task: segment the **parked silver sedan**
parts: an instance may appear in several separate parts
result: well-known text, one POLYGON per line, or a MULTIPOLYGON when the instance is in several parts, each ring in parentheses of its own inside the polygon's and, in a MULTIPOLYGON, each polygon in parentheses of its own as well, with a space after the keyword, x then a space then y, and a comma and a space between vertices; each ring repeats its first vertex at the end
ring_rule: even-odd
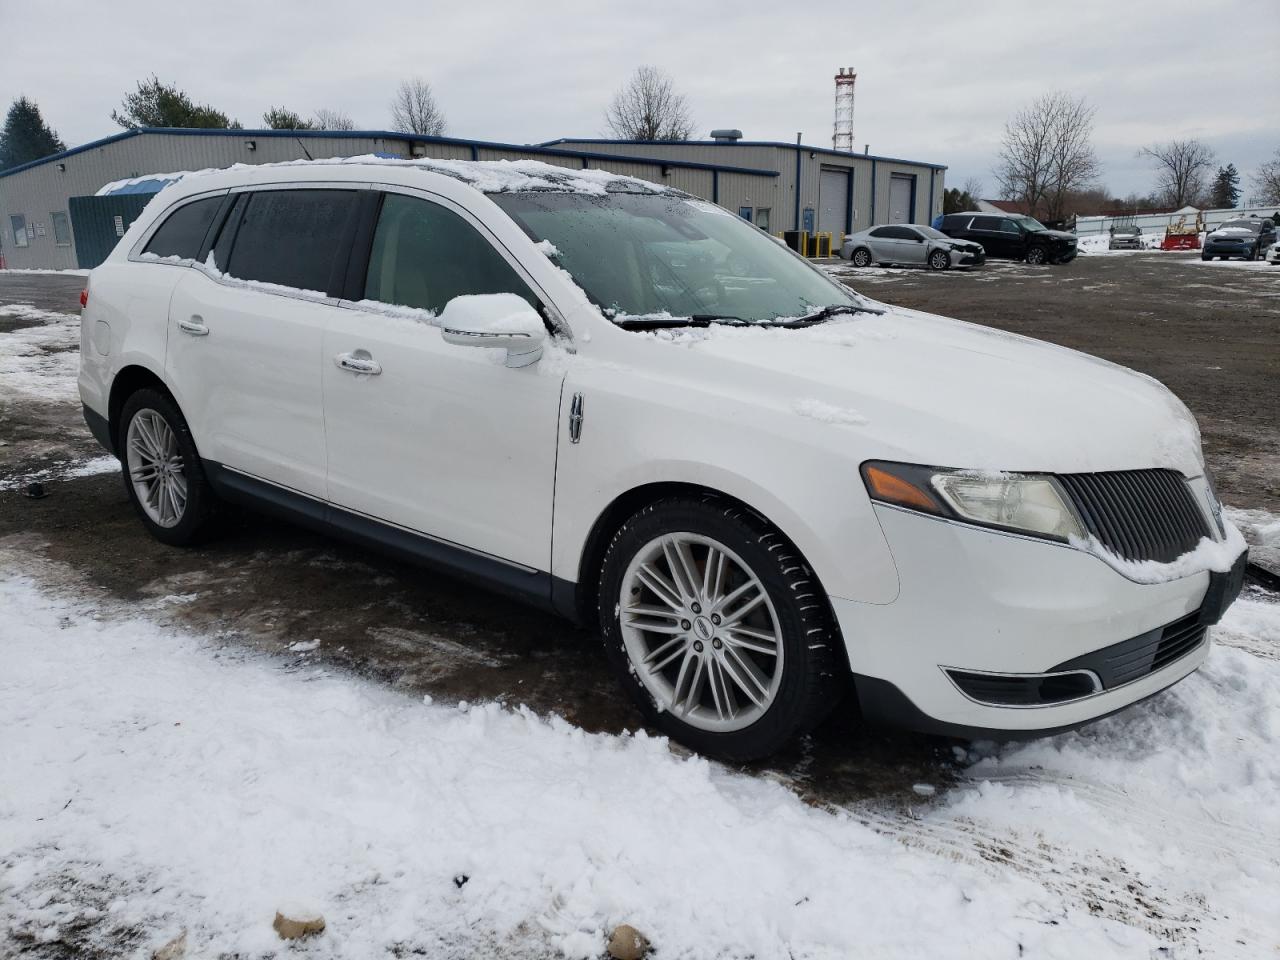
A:
POLYGON ((859 268, 873 263, 927 266, 935 270, 943 270, 953 266, 972 267, 985 262, 985 251, 981 245, 974 242, 954 239, 929 226, 909 224, 876 226, 846 236, 839 255, 859 268))

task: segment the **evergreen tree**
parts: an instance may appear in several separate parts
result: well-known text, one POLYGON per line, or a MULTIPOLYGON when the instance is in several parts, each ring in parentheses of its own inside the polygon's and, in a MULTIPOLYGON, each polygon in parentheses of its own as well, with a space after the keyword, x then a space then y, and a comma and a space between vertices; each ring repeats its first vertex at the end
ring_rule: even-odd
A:
POLYGON ((123 127, 131 129, 146 127, 217 128, 241 129, 241 124, 209 105, 197 105, 187 94, 171 84, 162 84, 154 74, 149 80, 139 82, 137 92, 126 95, 122 103, 122 109, 111 113, 112 119, 123 127))
POLYGON ((36 103, 25 96, 20 96, 10 107, 3 127, 0 131, 0 169, 6 169, 48 156, 66 149, 63 142, 45 122, 36 103))
POLYGON ((1240 197, 1241 192, 1239 188, 1240 176, 1234 164, 1230 163, 1225 167, 1219 167, 1211 188, 1211 204, 1213 208, 1223 209, 1235 207, 1240 197))
POLYGON ((958 188, 945 188, 943 198, 943 213, 947 214, 973 211, 976 207, 977 200, 968 191, 958 188))
POLYGON ((313 121, 303 120, 299 114, 283 107, 277 108, 273 106, 263 114, 263 124, 270 129, 301 130, 314 129, 313 121))

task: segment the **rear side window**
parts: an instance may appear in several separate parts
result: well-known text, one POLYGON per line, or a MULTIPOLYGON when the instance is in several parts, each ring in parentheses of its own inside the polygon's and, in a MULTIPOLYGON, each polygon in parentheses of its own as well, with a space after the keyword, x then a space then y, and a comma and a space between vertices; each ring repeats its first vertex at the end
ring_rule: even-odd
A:
POLYGON ((453 297, 472 294, 515 293, 537 306, 536 299, 523 280, 484 236, 460 216, 432 202, 396 194, 386 194, 373 240, 365 288, 365 299, 440 312, 453 297))
POLYGON ((258 281, 327 294, 338 284, 337 273, 345 267, 348 255, 348 223, 355 210, 356 191, 330 190, 277 190, 252 193, 243 210, 238 227, 231 241, 231 249, 225 273, 239 279, 258 281))
POLYGON ((975 217, 972 222, 971 229, 997 232, 1002 230, 1005 222, 1003 218, 991 217, 975 217))
POLYGON ((160 257, 176 256, 187 259, 195 259, 198 255, 206 234, 216 215, 222 200, 222 196, 215 196, 188 203, 171 212, 151 238, 143 252, 160 257))
POLYGON ((968 226, 970 218, 966 216, 954 215, 948 215, 943 218, 942 227, 943 230, 956 230, 963 229, 968 226))

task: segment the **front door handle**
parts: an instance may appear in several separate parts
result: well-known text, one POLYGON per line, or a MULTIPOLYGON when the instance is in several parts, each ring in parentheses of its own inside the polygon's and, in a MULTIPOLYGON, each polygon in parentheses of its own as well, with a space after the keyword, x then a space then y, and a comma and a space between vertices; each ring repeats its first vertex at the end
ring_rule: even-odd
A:
POLYGON ((349 353, 345 353, 335 356, 335 362, 340 369, 356 374, 374 376, 382 373, 382 366, 370 356, 367 351, 359 350, 349 353))
POLYGON ((189 319, 181 319, 177 321, 177 326, 184 332, 194 336, 207 336, 210 332, 208 327, 204 323, 202 317, 198 315, 194 315, 189 319))

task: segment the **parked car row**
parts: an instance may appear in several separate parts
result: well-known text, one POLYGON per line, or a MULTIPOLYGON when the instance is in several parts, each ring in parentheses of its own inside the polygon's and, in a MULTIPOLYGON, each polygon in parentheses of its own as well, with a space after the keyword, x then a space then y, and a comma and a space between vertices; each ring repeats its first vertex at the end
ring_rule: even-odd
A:
POLYGON ((979 266, 989 257, 1024 261, 1032 265, 1068 263, 1078 254, 1077 239, 1073 233, 1049 229, 1030 216, 996 213, 968 212, 942 216, 937 228, 916 224, 884 225, 847 235, 839 254, 859 268, 871 265, 925 265, 934 270, 979 266))

